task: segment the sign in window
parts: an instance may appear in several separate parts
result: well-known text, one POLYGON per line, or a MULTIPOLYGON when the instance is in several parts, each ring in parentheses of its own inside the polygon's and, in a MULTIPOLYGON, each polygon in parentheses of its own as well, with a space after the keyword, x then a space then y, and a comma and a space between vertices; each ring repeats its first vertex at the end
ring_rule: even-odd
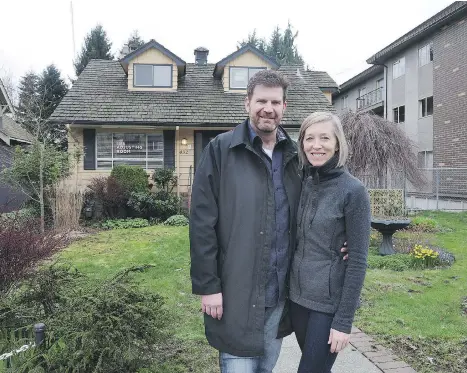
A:
POLYGON ((97 169, 111 169, 117 165, 123 164, 137 166, 147 169, 163 168, 164 164, 164 146, 162 133, 147 134, 135 133, 97 133, 96 139, 97 157, 97 169))

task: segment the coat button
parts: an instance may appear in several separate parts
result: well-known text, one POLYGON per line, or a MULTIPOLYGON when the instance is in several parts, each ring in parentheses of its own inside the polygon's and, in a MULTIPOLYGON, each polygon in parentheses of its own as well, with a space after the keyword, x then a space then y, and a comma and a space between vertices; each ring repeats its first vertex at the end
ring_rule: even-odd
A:
POLYGON ((263 231, 262 232, 261 230, 260 235, 263 235, 263 231))
POLYGON ((254 308, 257 306, 255 305, 251 306, 254 308))

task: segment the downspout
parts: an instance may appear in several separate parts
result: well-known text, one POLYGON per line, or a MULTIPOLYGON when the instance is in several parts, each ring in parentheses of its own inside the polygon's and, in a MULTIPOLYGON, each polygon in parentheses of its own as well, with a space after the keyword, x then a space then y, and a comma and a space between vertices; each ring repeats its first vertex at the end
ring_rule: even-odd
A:
POLYGON ((180 127, 176 125, 176 135, 175 139, 176 143, 175 145, 176 157, 176 167, 177 173, 176 171, 177 177, 177 196, 179 199, 180 195, 180 191, 179 187, 180 183, 180 148, 179 150, 180 144, 180 127))

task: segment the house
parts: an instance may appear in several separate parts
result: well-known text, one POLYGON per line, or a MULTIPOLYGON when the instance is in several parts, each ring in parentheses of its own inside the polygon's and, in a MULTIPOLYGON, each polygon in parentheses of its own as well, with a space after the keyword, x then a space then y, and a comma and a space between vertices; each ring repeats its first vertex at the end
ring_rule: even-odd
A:
MULTIPOLYGON (((14 116, 15 112, 14 107, 4 86, 0 78, 0 172, 11 165, 12 158, 15 146, 20 145, 31 144, 33 140, 32 136, 14 120, 14 116)), ((18 209, 26 199, 26 196, 20 192, 15 190, 8 186, 0 183, 0 213, 9 212, 18 209)))
MULTIPOLYGON (((370 57, 367 61, 372 66, 341 85, 339 91, 333 94, 333 101, 337 112, 341 113, 346 110, 361 111, 371 111, 400 125, 415 144, 420 168, 442 167, 467 168, 467 78, 467 1, 456 1, 370 57)), ((457 191, 467 191, 467 179, 458 177, 457 191)), ((456 183, 450 183, 449 190, 456 183)))
POLYGON ((84 188, 96 176, 109 175, 113 165, 128 164, 142 167, 149 171, 162 167, 175 169, 179 178, 178 193, 185 193, 189 191, 197 163, 204 148, 212 138, 218 134, 232 129, 247 117, 244 107, 244 99, 249 78, 261 69, 274 69, 283 73, 291 82, 286 113, 282 123, 290 131, 291 135, 297 137, 300 124, 307 115, 318 110, 335 111, 329 100, 333 91, 337 90, 337 84, 324 72, 305 71, 301 66, 281 66, 252 46, 246 45, 214 64, 208 62, 209 49, 200 47, 194 51, 195 63, 188 63, 157 42, 152 40, 118 61, 91 60, 71 89, 58 106, 51 117, 52 121, 64 123, 69 127, 69 149, 83 146, 85 155, 77 171, 80 186, 84 188))

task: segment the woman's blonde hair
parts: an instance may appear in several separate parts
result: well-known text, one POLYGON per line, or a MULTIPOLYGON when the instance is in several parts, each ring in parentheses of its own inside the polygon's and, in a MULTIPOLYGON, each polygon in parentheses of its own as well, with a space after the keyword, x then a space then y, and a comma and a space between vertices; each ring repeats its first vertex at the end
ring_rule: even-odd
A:
POLYGON ((337 141, 337 145, 339 153, 339 158, 337 166, 338 167, 344 166, 347 160, 349 151, 348 146, 343 129, 340 119, 335 115, 329 112, 315 112, 308 116, 303 122, 300 128, 298 142, 299 154, 298 152, 300 165, 301 168, 308 163, 309 163, 303 148, 303 140, 307 129, 314 124, 324 122, 330 121, 333 125, 334 131, 337 141))

